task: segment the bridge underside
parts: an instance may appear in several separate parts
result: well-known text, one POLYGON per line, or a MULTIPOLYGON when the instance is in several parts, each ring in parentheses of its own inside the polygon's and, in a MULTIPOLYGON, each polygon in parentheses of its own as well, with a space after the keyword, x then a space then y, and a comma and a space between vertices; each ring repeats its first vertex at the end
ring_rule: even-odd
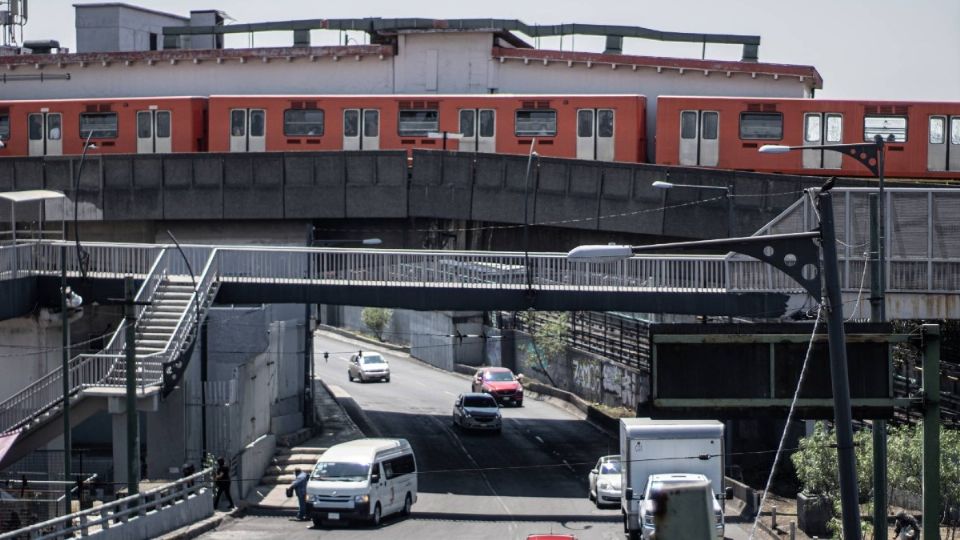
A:
MULTIPOLYGON (((243 283, 224 282, 220 285, 215 302, 222 304, 299 303, 387 307, 420 310, 471 310, 614 311, 698 315, 776 318, 791 313, 794 302, 789 294, 754 292, 741 293, 666 291, 622 291, 525 289, 457 288, 437 286, 363 286, 243 283)), ((3 318, 26 315, 36 306, 59 307, 59 277, 38 276, 9 282, 0 282, 0 286, 16 289, 19 300, 16 305, 0 306, 3 318)), ((85 303, 107 303, 122 297, 122 280, 102 278, 68 279, 69 284, 84 297, 85 303)))

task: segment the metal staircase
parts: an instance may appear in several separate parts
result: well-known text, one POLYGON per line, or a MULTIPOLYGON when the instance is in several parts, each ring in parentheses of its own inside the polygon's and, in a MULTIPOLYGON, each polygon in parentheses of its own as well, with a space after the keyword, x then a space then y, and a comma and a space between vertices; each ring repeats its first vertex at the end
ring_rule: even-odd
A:
MULTIPOLYGON (((135 338, 136 364, 135 378, 138 395, 142 397, 157 393, 165 396, 176 388, 186 368, 199 327, 216 292, 217 250, 210 251, 203 273, 197 279, 195 289, 193 279, 178 272, 180 255, 176 250, 162 249, 137 293, 135 338)), ((63 406, 62 369, 58 367, 0 404, 0 433, 7 434, 18 432, 17 451, 12 448, 0 463, 1 468, 60 434, 56 429, 43 429, 59 418, 63 406)), ((106 405, 106 400, 92 400, 88 398, 115 394, 127 384, 125 346, 126 322, 121 322, 105 348, 98 353, 77 355, 69 363, 70 410, 78 409, 79 414, 71 414, 72 423, 78 423, 106 405), (100 402, 91 407, 91 400, 100 402)))

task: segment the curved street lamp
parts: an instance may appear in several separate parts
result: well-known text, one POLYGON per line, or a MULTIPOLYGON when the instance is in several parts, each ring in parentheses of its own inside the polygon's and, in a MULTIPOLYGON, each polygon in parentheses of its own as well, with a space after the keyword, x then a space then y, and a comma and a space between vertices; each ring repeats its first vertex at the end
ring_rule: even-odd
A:
POLYGON ((683 184, 666 181, 655 181, 650 185, 655 188, 667 190, 675 188, 704 189, 708 190, 723 191, 727 206, 727 228, 726 235, 729 239, 733 236, 734 224, 734 212, 733 205, 732 190, 730 186, 719 186, 703 185, 683 184))

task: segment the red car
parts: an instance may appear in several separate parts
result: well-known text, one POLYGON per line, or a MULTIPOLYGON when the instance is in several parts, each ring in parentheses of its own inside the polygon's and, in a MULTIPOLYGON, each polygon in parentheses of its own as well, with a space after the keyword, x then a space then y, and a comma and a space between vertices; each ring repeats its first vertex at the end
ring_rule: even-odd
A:
POLYGON ((499 402, 505 404, 510 403, 520 407, 523 401, 523 388, 518 379, 519 376, 515 376, 510 369, 499 367, 487 367, 477 371, 472 382, 472 391, 490 394, 499 402))

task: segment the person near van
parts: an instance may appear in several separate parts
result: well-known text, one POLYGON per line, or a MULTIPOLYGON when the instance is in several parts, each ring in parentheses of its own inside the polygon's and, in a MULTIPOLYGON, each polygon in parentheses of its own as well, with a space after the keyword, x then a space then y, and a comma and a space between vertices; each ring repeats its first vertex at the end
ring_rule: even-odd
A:
POLYGON ((229 504, 228 511, 233 509, 235 505, 230 492, 230 486, 231 482, 229 465, 226 464, 224 458, 220 457, 217 461, 217 469, 215 475, 215 489, 214 506, 215 510, 219 509, 219 504, 221 495, 225 495, 229 504))
POLYGON ((309 475, 300 468, 296 468, 294 472, 294 479, 290 487, 296 495, 298 503, 298 508, 297 521, 303 521, 307 519, 306 491, 309 475))

